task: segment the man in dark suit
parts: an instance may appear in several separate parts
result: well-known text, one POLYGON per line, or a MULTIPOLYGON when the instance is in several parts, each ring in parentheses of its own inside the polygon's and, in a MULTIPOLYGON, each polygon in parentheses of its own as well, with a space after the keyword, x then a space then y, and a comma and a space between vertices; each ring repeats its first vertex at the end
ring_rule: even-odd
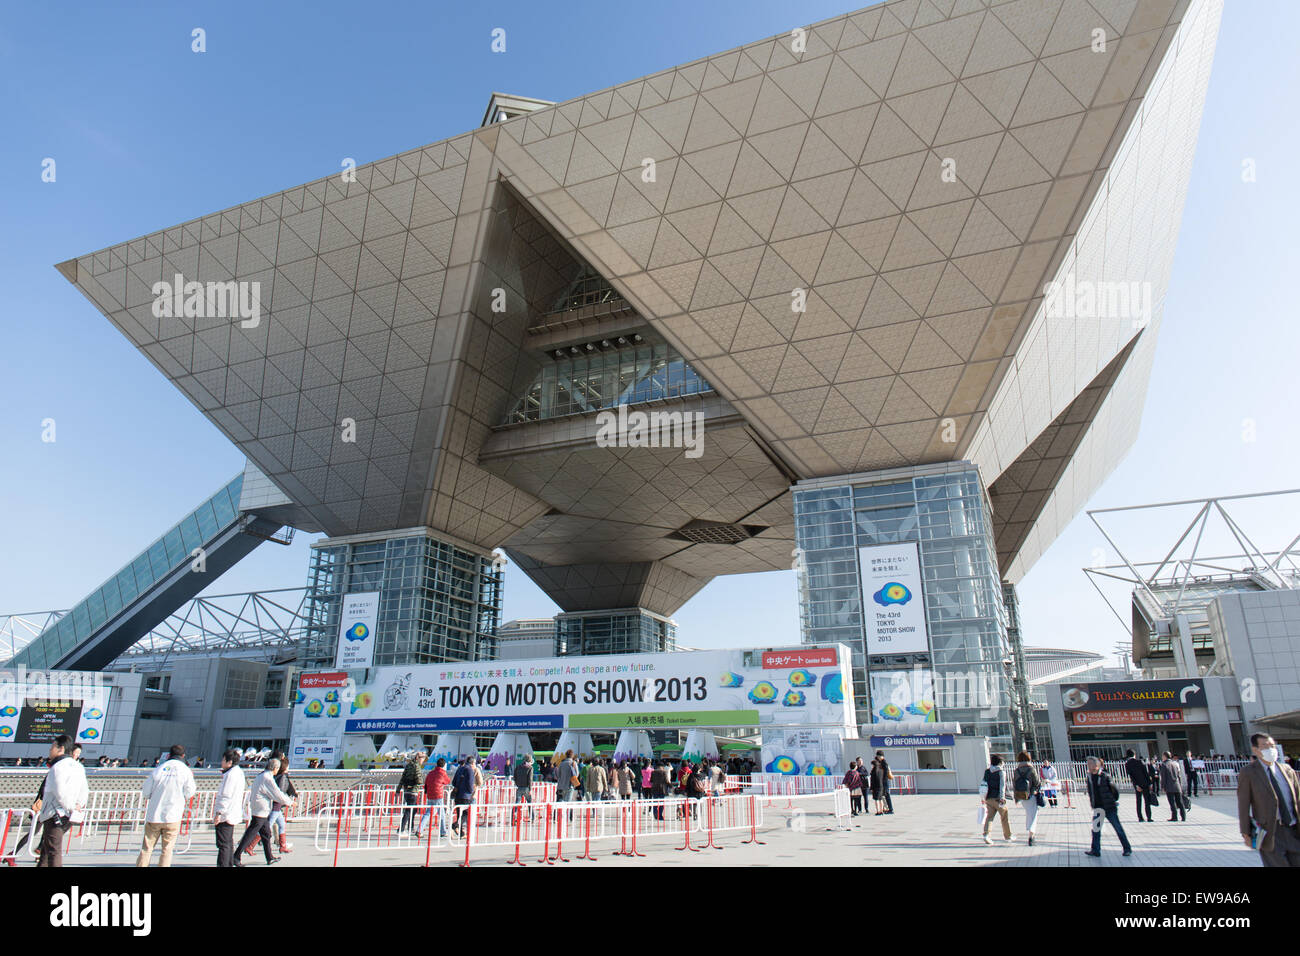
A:
POLYGON ((1300 835, 1297 831, 1297 824, 1300 819, 1300 785, 1294 772, 1280 760, 1276 743, 1270 735, 1257 733, 1251 736, 1252 752, 1256 758, 1239 773, 1237 790, 1240 828, 1246 845, 1258 849, 1264 865, 1270 867, 1300 867, 1300 835))
POLYGON ((1185 822, 1187 807, 1185 800, 1185 782, 1181 762, 1171 756, 1171 752, 1164 752, 1159 771, 1160 784, 1165 793, 1171 813, 1169 823, 1181 820, 1185 822))
POLYGON ((1193 764, 1191 751, 1189 750, 1183 757, 1183 764, 1186 782, 1187 782, 1187 792, 1189 796, 1199 796, 1198 783, 1198 774, 1196 769, 1193 764))
POLYGON ((1135 788, 1137 818, 1139 822, 1152 822, 1151 808, 1152 788, 1151 778, 1144 760, 1137 757, 1134 750, 1130 749, 1126 751, 1125 771, 1135 788), (1145 806, 1145 819, 1143 814, 1145 806))

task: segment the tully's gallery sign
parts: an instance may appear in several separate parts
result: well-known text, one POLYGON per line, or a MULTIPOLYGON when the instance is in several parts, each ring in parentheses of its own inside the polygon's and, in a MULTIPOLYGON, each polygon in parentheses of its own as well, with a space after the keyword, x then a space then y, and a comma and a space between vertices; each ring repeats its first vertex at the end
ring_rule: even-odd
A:
POLYGON ((1204 681, 1197 679, 1172 679, 1168 680, 1145 680, 1118 682, 1088 683, 1062 685, 1062 701, 1066 712, 1152 709, 1189 708, 1206 707, 1204 681))

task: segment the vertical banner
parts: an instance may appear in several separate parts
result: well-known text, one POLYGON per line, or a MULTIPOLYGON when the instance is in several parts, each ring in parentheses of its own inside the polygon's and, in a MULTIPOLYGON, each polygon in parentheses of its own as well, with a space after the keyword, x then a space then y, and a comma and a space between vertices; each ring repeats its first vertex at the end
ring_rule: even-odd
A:
POLYGON ((343 595, 335 667, 344 670, 356 670, 369 668, 373 665, 375 634, 378 610, 378 592, 349 593, 343 595))
POLYGON ((863 612, 868 654, 924 653, 929 651, 918 544, 914 542, 900 542, 859 548, 863 602, 863 612))
POLYGON ((342 755, 343 729, 346 712, 355 707, 355 696, 352 691, 352 684, 346 672, 330 673, 301 673, 294 698, 291 731, 293 740, 289 756, 291 769, 305 768, 308 760, 317 759, 324 761, 324 769, 335 769, 342 755))

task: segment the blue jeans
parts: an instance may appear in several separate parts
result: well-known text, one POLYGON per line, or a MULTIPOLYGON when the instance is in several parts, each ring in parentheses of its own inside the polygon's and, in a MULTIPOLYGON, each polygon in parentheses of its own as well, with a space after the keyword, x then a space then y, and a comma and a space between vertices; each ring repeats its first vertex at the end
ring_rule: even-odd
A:
POLYGON ((422 833, 426 822, 432 814, 436 815, 439 826, 439 834, 443 837, 447 836, 446 809, 442 803, 429 805, 421 817, 415 828, 417 835, 422 833))
POLYGON ((1103 817, 1109 822, 1115 831, 1125 851, 1130 851, 1131 847, 1119 818, 1118 811, 1115 807, 1107 810, 1093 809, 1091 848, 1092 853, 1100 853, 1102 821, 1103 817))
POLYGON ((268 826, 272 828, 273 833, 278 831, 279 835, 286 833, 286 823, 283 810, 281 809, 274 810, 268 819, 268 826))

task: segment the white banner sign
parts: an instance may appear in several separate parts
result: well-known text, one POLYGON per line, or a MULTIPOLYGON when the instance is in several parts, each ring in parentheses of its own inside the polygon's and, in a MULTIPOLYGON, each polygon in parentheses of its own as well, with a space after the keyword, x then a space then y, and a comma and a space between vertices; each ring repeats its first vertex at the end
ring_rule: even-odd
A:
POLYGON ((349 593, 343 596, 335 667, 340 669, 353 670, 370 668, 373 664, 376 625, 378 612, 378 592, 349 593))
POLYGON ((345 672, 301 675, 294 713, 294 737, 326 737, 341 730, 345 734, 418 734, 440 732, 558 730, 609 730, 693 727, 813 726, 852 727, 854 718, 849 651, 841 645, 789 647, 417 665, 375 668, 369 683, 354 686, 345 672))
POLYGON ((863 599, 863 614, 866 633, 868 654, 924 653, 929 651, 918 546, 915 542, 902 542, 859 548, 863 599))

